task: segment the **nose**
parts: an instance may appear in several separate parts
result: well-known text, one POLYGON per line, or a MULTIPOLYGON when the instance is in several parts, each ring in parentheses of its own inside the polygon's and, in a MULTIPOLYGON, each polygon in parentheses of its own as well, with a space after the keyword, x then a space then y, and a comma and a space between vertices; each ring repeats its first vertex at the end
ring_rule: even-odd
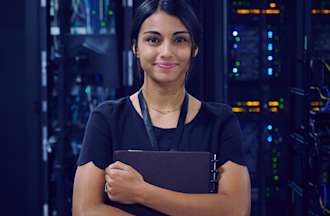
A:
POLYGON ((160 53, 160 57, 163 58, 171 58, 173 55, 173 49, 172 44, 168 41, 164 41, 160 48, 161 48, 160 53))

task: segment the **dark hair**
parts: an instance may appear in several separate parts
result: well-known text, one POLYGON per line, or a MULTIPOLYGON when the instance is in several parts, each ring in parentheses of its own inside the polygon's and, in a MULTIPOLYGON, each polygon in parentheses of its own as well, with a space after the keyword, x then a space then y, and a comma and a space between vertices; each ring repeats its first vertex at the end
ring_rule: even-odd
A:
POLYGON ((138 36, 142 23, 150 16, 158 10, 158 9, 163 11, 170 15, 174 16, 181 20, 181 21, 185 26, 188 30, 191 35, 193 44, 193 50, 199 47, 201 38, 202 29, 198 19, 191 6, 184 0, 146 0, 135 10, 134 19, 132 23, 131 34, 131 42, 133 47, 134 43, 137 47, 138 36))

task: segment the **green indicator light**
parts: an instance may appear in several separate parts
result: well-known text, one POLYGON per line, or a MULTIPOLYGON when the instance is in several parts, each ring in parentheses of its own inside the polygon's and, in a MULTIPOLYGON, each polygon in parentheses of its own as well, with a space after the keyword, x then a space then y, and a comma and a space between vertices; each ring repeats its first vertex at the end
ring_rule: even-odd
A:
POLYGON ((275 169, 277 168, 277 164, 273 164, 272 166, 274 170, 275 169))
POLYGON ((284 102, 284 99, 282 98, 278 99, 281 101, 279 102, 284 102))
POLYGON ((240 37, 236 37, 235 40, 236 42, 240 42, 241 38, 240 40, 240 37))
POLYGON ((106 22, 102 21, 101 23, 101 27, 105 27, 106 26, 106 22))
POLYGON ((96 15, 96 11, 94 10, 92 10, 92 15, 96 15))
POLYGON ((280 109, 283 109, 285 107, 283 106, 285 105, 281 104, 279 105, 280 109))
POLYGON ((240 61, 235 61, 235 66, 240 66, 241 65, 240 61))
POLYGON ((108 15, 111 16, 113 15, 113 11, 111 9, 109 12, 108 10, 108 15))
POLYGON ((278 181, 279 180, 279 176, 277 175, 276 175, 273 177, 274 181, 278 181))
POLYGON ((276 163, 278 161, 277 157, 273 157, 272 159, 273 163, 276 163))
POLYGON ((91 87, 89 85, 87 88, 86 86, 85 92, 86 94, 90 94, 91 92, 91 87))

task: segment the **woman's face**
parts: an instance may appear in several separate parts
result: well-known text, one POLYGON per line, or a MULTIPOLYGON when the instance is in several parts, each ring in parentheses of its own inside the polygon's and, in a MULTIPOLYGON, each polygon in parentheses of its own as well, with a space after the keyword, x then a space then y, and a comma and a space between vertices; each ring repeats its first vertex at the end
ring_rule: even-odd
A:
POLYGON ((164 12, 159 10, 146 19, 141 26, 138 38, 136 54, 140 61, 141 66, 145 73, 145 80, 150 79, 157 83, 183 83, 190 64, 192 45, 192 39, 187 29, 179 19, 164 12))

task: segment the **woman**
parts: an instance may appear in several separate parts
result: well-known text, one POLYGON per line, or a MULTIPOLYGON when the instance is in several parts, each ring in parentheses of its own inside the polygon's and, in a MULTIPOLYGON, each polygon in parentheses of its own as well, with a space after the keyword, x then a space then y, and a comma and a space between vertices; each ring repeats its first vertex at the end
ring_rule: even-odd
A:
POLYGON ((75 178, 73 200, 73 215, 131 215, 126 212, 103 203, 105 199, 127 204, 140 204, 169 215, 205 216, 210 215, 249 215, 250 209, 250 183, 241 148, 241 134, 237 119, 231 111, 229 107, 223 104, 202 102, 187 93, 185 89, 185 83, 193 58, 197 55, 201 30, 196 17, 189 5, 182 0, 146 0, 137 9, 131 37, 133 50, 144 76, 144 81, 140 91, 130 96, 114 101, 105 102, 96 108, 91 115, 87 125, 75 178), (155 150, 164 151, 173 149, 181 151, 216 151, 219 159, 217 166, 220 176, 218 184, 218 193, 210 194, 187 194, 163 189, 145 182, 143 178, 134 168, 120 162, 112 162, 112 154, 114 150, 125 149, 155 150), (152 124, 152 133, 147 132, 144 121, 149 119, 152 124), (177 133, 177 126, 182 128, 181 134, 177 133), (105 183, 107 191, 103 192, 105 183))

